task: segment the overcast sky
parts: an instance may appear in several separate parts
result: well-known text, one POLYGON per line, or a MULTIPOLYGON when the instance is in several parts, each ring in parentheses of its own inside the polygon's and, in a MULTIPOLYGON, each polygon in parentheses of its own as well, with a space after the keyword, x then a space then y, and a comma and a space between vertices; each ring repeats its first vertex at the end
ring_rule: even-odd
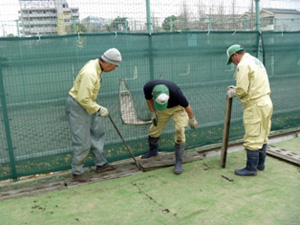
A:
MULTIPOLYGON (((131 18, 144 24, 146 20, 146 0, 67 0, 69 7, 79 7, 80 20, 88 16, 93 16, 107 18, 115 18, 118 16, 131 18)), ((199 5, 201 5, 201 9, 207 13, 211 11, 213 13, 217 13, 217 9, 222 5, 226 13, 232 13, 233 9, 233 5, 235 5, 235 14, 240 14, 250 9, 251 4, 255 0, 150 0, 151 6, 151 16, 163 19, 168 16, 173 15, 178 16, 182 11, 183 2, 186 4, 190 17, 197 17, 198 13, 199 5)), ((18 0, 0 0, 0 37, 5 29, 7 33, 15 33, 16 27, 15 25, 18 18, 19 2, 18 0)), ((260 4, 261 8, 275 8, 296 9, 300 11, 300 0, 260 0, 260 4)), ((253 3, 254 9, 255 7, 255 3, 253 3)))

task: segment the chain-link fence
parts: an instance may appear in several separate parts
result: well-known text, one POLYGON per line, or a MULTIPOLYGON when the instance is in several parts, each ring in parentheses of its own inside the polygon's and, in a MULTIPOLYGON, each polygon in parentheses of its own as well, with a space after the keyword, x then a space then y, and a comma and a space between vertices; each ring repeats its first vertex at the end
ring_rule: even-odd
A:
MULTIPOLYGON (((150 116, 143 94, 142 87, 147 81, 160 78, 173 81, 180 86, 194 110, 199 126, 195 131, 187 129, 187 149, 209 144, 222 142, 226 87, 234 83, 233 74, 235 69, 233 65, 226 67, 226 49, 231 45, 237 43, 242 44, 250 54, 260 57, 266 66, 270 79, 274 109, 272 130, 296 127, 300 125, 299 84, 300 72, 300 32, 287 32, 280 28, 280 32, 268 31, 250 31, 256 29, 253 0, 244 5, 240 2, 233 1, 228 5, 220 5, 222 1, 165 1, 161 3, 155 0, 141 1, 89 1, 45 1, 10 1, 0 4, 0 33, 4 36, 0 40, 0 179, 70 169, 72 154, 69 126, 65 114, 65 103, 68 93, 79 70, 88 60, 98 58, 107 48, 116 47, 122 52, 123 63, 116 71, 104 75, 98 99, 100 104, 108 107, 112 117, 136 156, 148 151, 147 140, 149 125, 126 125, 122 123, 120 97, 120 79, 124 79, 132 96, 132 105, 139 118, 149 120, 150 116), (47 18, 53 16, 53 26, 45 29, 42 24, 40 33, 36 31, 34 18, 41 18, 40 13, 44 14, 41 24, 49 22, 47 18), (17 7, 17 17, 3 22, 3 17, 10 18, 7 7, 17 7), (106 24, 95 28, 93 23, 102 17, 106 24), (60 9, 66 14, 64 18, 54 17, 60 9), (30 20, 30 34, 26 34, 26 18, 30 20), (28 8, 27 13, 22 15, 20 7, 28 8), (57 2, 61 4, 61 9, 55 8, 57 2), (224 13, 220 13, 219 7, 223 8, 224 13), (40 12, 41 6, 45 8, 44 12, 40 12), (53 34, 43 32, 49 32, 54 28, 53 34), (118 26, 112 25, 117 21, 118 26), (60 19, 65 22, 59 24, 60 19), (38 8, 38 12, 33 11, 38 8)), ((106 132, 105 151, 110 162, 130 157, 109 120, 101 119, 106 132)), ((238 101, 234 101, 232 113, 231 140, 243 137, 241 105, 238 101)), ((160 140, 160 151, 172 151, 174 143, 174 129, 171 121, 164 130, 160 140)), ((292 14, 292 19, 260 19, 260 29, 269 25, 279 28, 279 21, 290 20, 297 21, 294 10, 284 12, 292 14)), ((261 11, 261 16, 268 15, 270 11, 261 11)), ((93 165, 90 157, 85 165, 93 165)), ((298 2, 289 1, 297 6, 298 2)))
MULTIPOLYGON (((124 78, 131 93, 135 110, 140 118, 149 120, 150 116, 142 91, 143 86, 148 80, 161 78, 174 81, 180 86, 192 106, 200 126, 194 131, 187 128, 187 149, 214 143, 220 143, 222 139, 226 87, 235 83, 233 78, 234 66, 226 66, 226 48, 235 42, 245 46, 246 50, 254 56, 258 56, 260 43, 262 43, 262 56, 269 74, 274 105, 273 130, 300 126, 300 95, 299 86, 300 32, 270 32, 261 34, 257 32, 213 32, 195 32, 144 34, 88 34, 50 37, 10 38, 0 39, 0 85, 1 106, 0 111, 1 122, 0 129, 0 179, 64 169, 69 168, 72 155, 70 133, 64 110, 66 97, 79 70, 88 60, 96 58, 109 47, 117 47, 123 55, 123 63, 116 71, 104 75, 98 99, 99 103, 109 108, 109 112, 136 156, 148 151, 147 140, 149 125, 124 125, 120 116, 119 92, 120 88, 119 79, 124 78)), ((107 143, 105 147, 109 162, 130 157, 108 119, 102 119, 101 122, 105 128, 107 143)), ((243 137, 242 115, 240 101, 234 101, 232 115, 231 140, 243 137)), ((170 122, 164 130, 160 140, 160 151, 172 151, 174 144, 174 125, 170 122)), ((93 162, 88 160, 87 166, 93 162)))
MULTIPOLYGON (((256 7, 255 0, 240 1, 234 0, 229 1, 219 0, 206 1, 202 0, 168 0, 164 1, 154 0, 131 0, 127 1, 111 0, 88 0, 84 1, 78 0, 2 0, 0 3, 0 36, 8 37, 17 36, 35 36, 62 35, 80 33, 91 33, 116 32, 135 33, 148 32, 150 27, 152 32, 209 31, 218 30, 249 31, 257 29, 256 7)), ((300 1, 286 0, 274 1, 258 1, 260 14, 259 19, 260 29, 271 31, 300 31, 300 1)))

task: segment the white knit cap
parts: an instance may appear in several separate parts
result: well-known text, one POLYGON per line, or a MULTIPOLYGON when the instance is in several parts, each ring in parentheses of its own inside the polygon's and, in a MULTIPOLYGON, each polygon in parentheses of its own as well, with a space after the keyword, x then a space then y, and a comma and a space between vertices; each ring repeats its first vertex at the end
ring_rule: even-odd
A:
POLYGON ((108 49, 106 52, 105 51, 101 57, 102 60, 111 64, 119 66, 120 65, 122 61, 122 57, 121 54, 118 49, 114 48, 110 48, 112 49, 108 49))

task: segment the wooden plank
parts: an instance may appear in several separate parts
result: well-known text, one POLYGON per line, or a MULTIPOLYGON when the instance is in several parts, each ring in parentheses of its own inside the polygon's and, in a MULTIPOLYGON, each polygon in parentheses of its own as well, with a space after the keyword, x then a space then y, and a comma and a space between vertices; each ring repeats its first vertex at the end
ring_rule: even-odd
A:
POLYGON ((226 108, 224 122, 223 138, 222 145, 221 154, 221 158, 220 163, 222 168, 225 168, 226 166, 227 151, 228 145, 229 133, 231 116, 232 102, 232 98, 226 98, 226 108))
MULTIPOLYGON (((144 171, 148 171, 153 170, 159 168, 167 167, 176 165, 175 164, 175 153, 166 153, 160 152, 157 156, 149 158, 150 159, 142 159, 138 161, 139 163, 142 167, 144 171)), ((193 153, 183 154, 183 160, 182 164, 199 160, 205 158, 205 153, 203 154, 197 152, 193 153)))
POLYGON ((289 150, 288 150, 274 146, 270 145, 268 145, 267 150, 267 154, 271 156, 285 161, 293 164, 296 165, 300 166, 300 154, 295 153, 289 150))
POLYGON ((59 180, 52 181, 46 180, 40 183, 36 184, 29 184, 23 187, 12 187, 5 190, 1 190, 0 195, 0 202, 6 200, 32 196, 45 193, 51 192, 57 190, 61 190, 75 187, 97 182, 123 177, 142 172, 133 164, 129 164, 131 165, 121 166, 121 165, 114 170, 104 172, 99 174, 92 171, 86 174, 90 179, 90 181, 85 183, 79 183, 72 180, 70 173, 60 177, 59 180))

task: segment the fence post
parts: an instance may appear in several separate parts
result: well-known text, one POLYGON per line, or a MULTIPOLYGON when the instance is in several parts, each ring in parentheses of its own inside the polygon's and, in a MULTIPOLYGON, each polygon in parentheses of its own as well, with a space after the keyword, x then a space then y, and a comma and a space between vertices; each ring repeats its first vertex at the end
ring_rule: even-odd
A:
POLYGON ((148 44, 149 60, 149 64, 150 76, 150 80, 154 80, 154 73, 153 58, 153 51, 152 36, 151 34, 148 34, 148 44))
POLYGON ((259 0, 255 0, 256 2, 256 31, 259 31, 260 29, 260 9, 259 0))
POLYGON ((151 26, 150 5, 150 0, 146 0, 146 5, 147 19, 147 23, 148 39, 149 63, 150 76, 150 80, 154 80, 154 75, 153 58, 153 50, 152 41, 151 26))
POLYGON ((11 170, 12 177, 15 182, 17 179, 16 167, 15 162, 15 158, 14 154, 13 149, 11 134, 9 120, 7 108, 6 97, 6 95, 4 87, 4 83, 2 69, 1 57, 0 60, 0 96, 2 109, 4 125, 5 129, 7 143, 9 154, 11 170))
POLYGON ((261 59, 260 57, 261 57, 260 51, 261 47, 260 48, 261 44, 261 32, 258 31, 257 33, 256 44, 256 52, 257 50, 256 54, 256 58, 261 59))
POLYGON ((77 28, 76 21, 77 20, 73 19, 73 34, 76 34, 77 32, 77 28))
POLYGON ((170 32, 173 32, 173 20, 171 16, 170 19, 170 32))
POLYGON ((146 6, 147 20, 147 30, 150 35, 152 33, 151 26, 151 17, 150 13, 151 15, 150 6, 150 0, 146 0, 146 6))
POLYGON ((16 21, 17 31, 17 36, 20 37, 20 33, 19 24, 19 20, 14 20, 16 21))

